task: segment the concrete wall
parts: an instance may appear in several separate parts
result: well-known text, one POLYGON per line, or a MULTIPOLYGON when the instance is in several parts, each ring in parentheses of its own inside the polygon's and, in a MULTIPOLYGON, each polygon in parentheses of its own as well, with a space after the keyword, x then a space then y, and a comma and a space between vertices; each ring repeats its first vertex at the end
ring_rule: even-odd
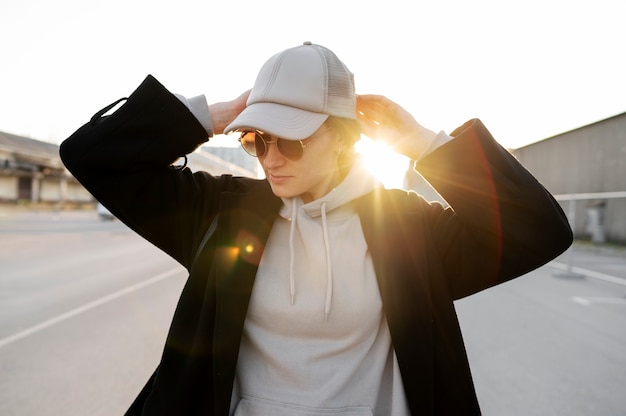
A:
POLYGON ((45 202, 57 202, 62 199, 61 182, 59 178, 45 178, 40 181, 40 192, 39 197, 40 201, 45 202))
MULTIPOLYGON (((514 153, 523 165, 527 167, 553 194, 589 193, 626 191, 626 113, 624 113, 536 143, 515 150, 514 153)), ((590 210, 600 209, 607 239, 611 242, 626 243, 626 198, 586 200, 576 201, 574 230, 579 238, 589 237, 590 210)), ((563 205, 567 210, 570 204, 563 201, 563 205)))
POLYGON ((18 197, 18 190, 17 177, 9 176, 0 176, 0 201, 15 201, 18 197))
POLYGON ((72 181, 67 183, 66 190, 65 201, 69 202, 80 203, 90 203, 95 201, 92 195, 81 185, 77 182, 72 181))

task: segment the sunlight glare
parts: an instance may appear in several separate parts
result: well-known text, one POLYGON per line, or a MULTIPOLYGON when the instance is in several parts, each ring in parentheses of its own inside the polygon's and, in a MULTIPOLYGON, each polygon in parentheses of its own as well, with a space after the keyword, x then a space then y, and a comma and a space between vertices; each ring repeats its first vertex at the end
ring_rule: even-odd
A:
POLYGON ((379 141, 375 141, 363 135, 362 138, 356 143, 355 147, 358 153, 362 155, 363 159, 368 170, 378 178, 383 183, 386 188, 403 188, 404 181, 404 177, 409 166, 409 160, 408 158, 393 151, 379 141))

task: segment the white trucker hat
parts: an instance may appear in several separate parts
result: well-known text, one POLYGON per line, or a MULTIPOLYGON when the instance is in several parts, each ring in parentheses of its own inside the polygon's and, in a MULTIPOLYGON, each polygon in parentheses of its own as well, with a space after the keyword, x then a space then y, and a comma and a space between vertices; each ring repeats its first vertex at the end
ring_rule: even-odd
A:
POLYGON ((330 116, 352 119, 356 119, 356 98, 353 75, 334 53, 325 47, 305 41, 303 45, 288 49, 273 56, 262 66, 247 101, 247 106, 230 125, 225 128, 224 133, 247 128, 257 129, 283 139, 298 140, 311 136, 324 122, 330 116))

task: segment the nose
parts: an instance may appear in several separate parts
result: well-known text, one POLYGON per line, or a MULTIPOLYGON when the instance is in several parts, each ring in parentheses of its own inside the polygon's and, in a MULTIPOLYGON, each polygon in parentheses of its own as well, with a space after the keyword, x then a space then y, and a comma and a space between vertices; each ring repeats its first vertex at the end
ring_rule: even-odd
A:
POLYGON ((267 146, 266 153, 259 159, 264 168, 273 168, 278 167, 284 165, 286 160, 282 154, 279 151, 276 143, 270 143, 265 146, 267 146))

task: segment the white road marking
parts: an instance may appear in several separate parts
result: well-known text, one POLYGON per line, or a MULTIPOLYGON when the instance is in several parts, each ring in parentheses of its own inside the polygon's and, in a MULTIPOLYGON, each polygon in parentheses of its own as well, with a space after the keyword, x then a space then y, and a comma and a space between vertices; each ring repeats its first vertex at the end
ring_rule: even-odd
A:
MULTIPOLYGON (((602 273, 597 272, 590 270, 578 267, 571 267, 570 271, 578 275, 583 275, 589 277, 624 286, 626 286, 626 279, 602 273)), ((549 262, 548 265, 558 269, 567 271, 568 267, 566 264, 557 262, 549 262)))
POLYGON ((572 297, 572 301, 579 303, 585 306, 589 306, 593 304, 621 304, 626 305, 626 298, 622 298, 596 297, 587 297, 576 296, 572 297))
POLYGON ((0 348, 27 337, 59 323, 86 312, 99 306, 158 282, 181 272, 181 268, 175 268, 148 279, 107 295, 88 303, 45 321, 0 340, 0 348))

